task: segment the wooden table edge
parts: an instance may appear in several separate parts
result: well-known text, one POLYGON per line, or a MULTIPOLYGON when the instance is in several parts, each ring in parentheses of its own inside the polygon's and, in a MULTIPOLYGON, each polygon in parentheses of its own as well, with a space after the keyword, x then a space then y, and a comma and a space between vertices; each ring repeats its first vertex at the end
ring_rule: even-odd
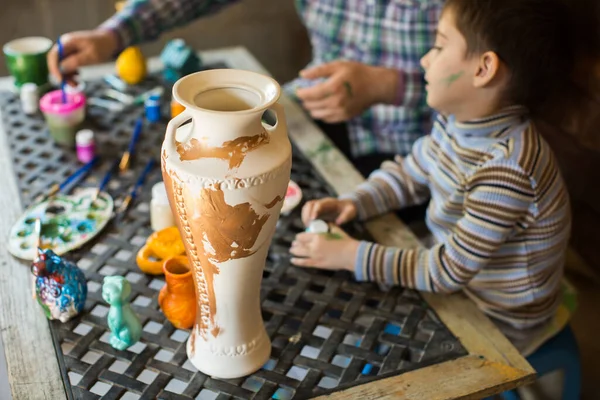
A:
MULTIPOLYGON (((0 339, 3 341, 9 384, 13 399, 65 399, 65 391, 52 338, 47 320, 31 294, 31 277, 28 265, 13 257, 9 252, 6 245, 1 245, 0 251, 0 339)), ((0 208, 2 216, 0 220, 0 243, 8 243, 9 230, 22 211, 21 204, 11 162, 10 150, 2 121, 3 110, 0 111, 0 186, 4 194, 0 197, 0 208)))
POLYGON ((437 364, 398 375, 317 397, 317 399, 376 399, 380 400, 387 399, 420 400, 480 399, 512 388, 530 383, 534 380, 534 376, 530 372, 472 355, 468 355, 453 360, 437 364))
MULTIPOLYGON (((411 377, 426 376, 443 366, 453 365, 445 372, 449 374, 455 373, 458 362, 471 368, 476 359, 485 366, 476 371, 490 371, 489 380, 477 394, 487 393, 491 394, 527 383, 535 376, 534 370, 512 345, 473 303, 460 294, 441 296, 423 293, 424 297, 448 327, 461 341, 470 355, 456 360, 424 368, 395 377, 373 382, 340 392, 347 393, 351 390, 374 390, 384 382, 403 382, 411 377), (509 371, 515 378, 501 384, 492 384, 499 368, 509 371)), ((54 349, 47 323, 42 314, 34 311, 28 286, 19 294, 12 293, 17 291, 7 290, 8 297, 0 300, 0 305, 10 302, 15 311, 29 317, 29 325, 22 328, 34 327, 38 333, 27 338, 9 335, 6 329, 11 314, 0 309, 0 326, 7 356, 9 379, 14 398, 28 398, 43 389, 45 398, 64 398, 64 389, 56 357, 39 357, 39 353, 27 355, 36 341, 43 355, 54 349), (23 366, 32 363, 38 367, 34 372, 25 372, 23 366), (31 382, 31 376, 35 376, 35 382, 31 382), (21 386, 27 390, 20 391, 21 386)), ((285 107, 290 136, 299 149, 307 156, 324 179, 339 193, 350 191, 364 179, 351 164, 331 143, 295 102, 283 94, 281 102, 285 107)), ((365 223, 367 228, 377 241, 387 245, 410 247, 420 244, 409 228, 393 215, 387 215, 365 223)), ((198 52, 206 64, 225 61, 230 67, 270 74, 243 46, 198 52)), ((28 280, 28 271, 2 247, 0 254, 6 261, 0 261, 15 270, 15 274, 10 274, 9 280, 21 285, 28 280)), ((2 228, 5 236, 21 209, 20 203, 16 201, 3 211, 2 228)), ((115 70, 112 64, 84 68, 81 79, 96 79, 115 70)), ((18 199, 14 174, 4 173, 0 179, 0 184, 18 199)), ((0 128, 0 135, 4 145, 0 151, 0 165, 12 169, 4 131, 0 128)), ((155 57, 148 62, 150 72, 161 68, 160 60, 155 57)), ((10 78, 1 78, 0 89, 10 89, 10 78)), ((0 280, 0 287, 6 285, 6 281, 0 280)))

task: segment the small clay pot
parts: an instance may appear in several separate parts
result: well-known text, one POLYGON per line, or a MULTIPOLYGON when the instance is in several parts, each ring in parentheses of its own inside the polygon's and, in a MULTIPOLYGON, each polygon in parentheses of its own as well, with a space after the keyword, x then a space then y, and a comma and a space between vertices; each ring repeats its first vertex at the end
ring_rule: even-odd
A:
POLYGON ((178 329, 188 329, 192 327, 195 321, 197 304, 192 274, 187 256, 176 256, 167 259, 163 264, 163 268, 166 284, 161 290, 159 294, 158 301, 160 307, 167 319, 178 329))

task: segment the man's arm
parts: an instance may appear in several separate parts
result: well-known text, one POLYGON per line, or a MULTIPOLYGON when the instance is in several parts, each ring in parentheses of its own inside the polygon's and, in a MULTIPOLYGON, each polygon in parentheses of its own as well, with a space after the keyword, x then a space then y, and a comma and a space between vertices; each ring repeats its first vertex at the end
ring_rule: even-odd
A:
POLYGON ((119 51, 129 46, 157 39, 160 35, 175 28, 180 27, 198 18, 212 14, 224 7, 239 0, 130 0, 125 5, 122 10, 100 25, 100 29, 109 30, 115 33, 119 39, 119 51))

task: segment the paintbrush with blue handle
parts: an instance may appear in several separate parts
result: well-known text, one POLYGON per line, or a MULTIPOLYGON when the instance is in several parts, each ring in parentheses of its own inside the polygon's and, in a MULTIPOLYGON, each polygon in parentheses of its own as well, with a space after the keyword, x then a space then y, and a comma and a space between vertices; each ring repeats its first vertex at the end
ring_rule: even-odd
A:
POLYGON ((40 203, 53 196, 75 182, 79 182, 94 166, 101 157, 97 156, 96 157, 81 167, 68 177, 60 184, 54 184, 47 193, 41 195, 37 197, 34 201, 34 203, 40 203))
POLYGON ((131 140, 130 141, 128 149, 123 155, 120 162, 119 167, 120 171, 123 172, 128 168, 130 160, 134 152, 136 144, 141 134, 142 129, 143 125, 143 121, 140 117, 136 122, 131 140))
MULTIPOLYGON (((61 80, 60 84, 62 96, 62 101, 65 105, 68 101, 66 90, 66 82, 64 77, 61 72, 61 80)), ((64 58, 64 50, 60 37, 60 35, 57 40, 58 56, 58 61, 59 65, 60 63, 64 58)))
POLYGON ((121 219, 125 214, 129 206, 136 198, 138 194, 140 188, 143 184, 147 176, 155 165, 155 159, 150 159, 146 165, 144 169, 138 178, 136 183, 128 196, 124 199, 119 208, 117 212, 116 219, 117 221, 121 219))
POLYGON ((95 202, 100 194, 106 187, 110 181, 111 178, 113 173, 119 164, 119 160, 117 159, 116 159, 107 171, 104 176, 99 185, 93 198, 93 202, 95 202))

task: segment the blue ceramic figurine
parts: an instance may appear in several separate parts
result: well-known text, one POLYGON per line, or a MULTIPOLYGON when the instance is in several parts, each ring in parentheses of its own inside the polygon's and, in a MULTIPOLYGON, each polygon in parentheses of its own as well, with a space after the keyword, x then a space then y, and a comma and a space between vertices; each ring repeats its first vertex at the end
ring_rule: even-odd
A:
POLYGON ((50 249, 43 250, 38 247, 38 255, 31 267, 31 271, 35 278, 35 296, 38 302, 42 307, 47 318, 52 320, 57 319, 64 323, 81 312, 84 307, 87 295, 87 285, 85 276, 81 270, 73 263, 65 260, 57 255, 50 249))
POLYGON ((200 70, 201 66, 201 60, 191 47, 187 46, 182 39, 173 39, 167 43, 165 47, 161 53, 160 58, 164 66, 163 77, 169 82, 174 83, 182 77, 200 70))
POLYGON ((131 292, 131 287, 129 282, 122 276, 106 276, 104 280, 102 288, 102 297, 110 306, 107 319, 109 328, 111 330, 110 345, 117 350, 124 350, 137 342, 141 338, 142 327, 140 321, 131 308, 128 298, 131 292))

